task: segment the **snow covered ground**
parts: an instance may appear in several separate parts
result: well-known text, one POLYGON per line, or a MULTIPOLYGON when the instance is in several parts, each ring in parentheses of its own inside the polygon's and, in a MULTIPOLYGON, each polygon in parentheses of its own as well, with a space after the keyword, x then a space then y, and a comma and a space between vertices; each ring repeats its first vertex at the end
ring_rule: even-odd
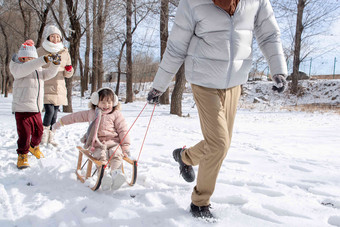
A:
MULTIPOLYGON (((218 219, 218 223, 212 224, 192 218, 189 212, 190 196, 195 183, 186 183, 179 174, 178 166, 172 157, 172 150, 185 145, 190 147, 202 139, 197 112, 191 94, 185 94, 183 102, 183 114, 190 117, 180 117, 169 114, 169 106, 157 106, 139 161, 137 184, 132 187, 125 185, 117 191, 93 191, 76 179, 75 171, 78 153, 75 146, 81 145, 79 141, 88 124, 76 124, 63 127, 55 134, 59 147, 42 147, 45 158, 37 161, 32 155, 29 159, 31 168, 19 171, 16 167, 16 142, 17 138, 15 120, 11 112, 11 97, 7 98, 0 97, 0 190, 0 226, 68 227, 75 226, 103 227, 108 226, 240 226, 340 226, 340 116, 332 113, 310 113, 279 110, 282 103, 274 101, 285 99, 285 95, 270 97, 265 93, 266 101, 250 110, 241 107, 253 102, 258 93, 250 91, 256 86, 249 86, 247 97, 241 100, 235 123, 232 145, 220 171, 215 192, 211 199, 213 213, 218 219)), ((153 106, 149 104, 130 132, 132 140, 132 156, 138 157, 142 141, 153 106)), ((123 112, 129 125, 131 125, 144 105, 146 101, 137 101, 130 104, 122 104, 123 112)), ((82 99, 76 95, 73 99, 74 111, 87 109, 88 99, 82 99)), ((257 85, 264 91, 270 84, 257 85)), ((332 98, 340 93, 336 88, 332 93, 332 98)), ((60 112, 59 116, 66 115, 60 112)))

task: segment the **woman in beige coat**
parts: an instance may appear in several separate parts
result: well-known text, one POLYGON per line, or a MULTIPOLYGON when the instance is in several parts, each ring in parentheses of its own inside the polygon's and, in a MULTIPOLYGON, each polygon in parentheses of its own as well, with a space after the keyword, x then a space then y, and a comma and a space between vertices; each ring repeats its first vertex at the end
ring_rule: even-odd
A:
MULTIPOLYGON (((43 42, 41 47, 37 49, 38 55, 40 56, 48 54, 58 54, 61 58, 61 62, 57 76, 45 82, 44 97, 44 105, 45 113, 43 121, 43 126, 44 130, 42 139, 41 144, 45 144, 49 143, 57 147, 57 144, 54 140, 54 134, 51 129, 51 126, 56 122, 58 110, 60 105, 68 105, 66 84, 64 78, 69 78, 73 76, 74 71, 72 67, 71 60, 68 50, 62 43, 62 35, 59 29, 55 26, 51 25, 46 28, 45 34, 45 38, 43 42)), ((48 68, 48 65, 44 66, 48 68)))

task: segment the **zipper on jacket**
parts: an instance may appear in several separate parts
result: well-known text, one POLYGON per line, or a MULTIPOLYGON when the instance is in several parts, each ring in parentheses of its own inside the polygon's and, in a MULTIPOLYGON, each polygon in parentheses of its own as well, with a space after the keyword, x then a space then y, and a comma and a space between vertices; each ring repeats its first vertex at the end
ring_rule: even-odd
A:
POLYGON ((232 16, 222 8, 217 5, 213 3, 216 7, 223 11, 229 18, 231 23, 230 36, 230 48, 229 59, 229 63, 227 73, 227 78, 225 86, 227 87, 231 78, 232 58, 234 52, 233 49, 234 49, 232 44, 233 44, 233 31, 235 26, 234 25, 234 16, 241 6, 240 7, 241 3, 242 0, 240 0, 239 3, 238 3, 234 13, 232 16))
POLYGON ((231 72, 232 64, 234 59, 233 58, 234 53, 233 42, 234 25, 234 21, 233 16, 230 16, 231 23, 230 36, 230 43, 229 41, 230 46, 229 61, 229 63, 227 73, 226 87, 228 87, 229 81, 230 83, 231 76, 231 72))
POLYGON ((39 103, 40 88, 40 83, 38 74, 37 70, 35 70, 37 78, 38 84, 38 89, 37 100, 37 104, 38 112, 40 112, 39 103))

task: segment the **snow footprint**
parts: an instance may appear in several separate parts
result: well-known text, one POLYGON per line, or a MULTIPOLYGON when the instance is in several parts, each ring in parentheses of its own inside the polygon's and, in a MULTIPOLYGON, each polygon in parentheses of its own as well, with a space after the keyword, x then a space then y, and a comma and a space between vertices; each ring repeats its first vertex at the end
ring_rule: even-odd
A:
POLYGON ((310 219, 309 217, 298 214, 287 210, 270 205, 262 205, 263 208, 271 211, 277 215, 278 216, 286 216, 297 217, 301 218, 310 219))
POLYGON ((298 166, 294 165, 290 165, 289 167, 294 170, 296 170, 304 172, 313 172, 311 170, 298 166))
POLYGON ((271 217, 273 216, 270 213, 270 212, 264 210, 258 207, 255 207, 250 206, 246 207, 241 207, 240 211, 246 215, 254 217, 266 221, 277 224, 282 224, 281 222, 271 217), (260 211, 262 210, 263 212, 260 211))
POLYGON ((340 201, 328 199, 326 199, 322 201, 321 204, 325 206, 335 208, 340 209, 340 201))
POLYGON ((245 165, 250 164, 250 162, 241 160, 234 160, 231 159, 227 160, 227 162, 240 164, 244 164, 245 165))
POLYGON ((3 217, 9 219, 9 220, 13 220, 15 216, 14 216, 10 200, 9 196, 5 188, 1 183, 0 186, 0 204, 2 204, 2 206, 0 206, 0 210, 2 214, 3 217))
POLYGON ((259 193, 270 197, 279 197, 284 196, 284 194, 280 192, 271 190, 256 188, 250 190, 255 193, 259 193))
POLYGON ((241 195, 234 195, 230 196, 224 197, 219 197, 213 200, 214 203, 223 204, 229 204, 239 206, 241 206, 247 203, 248 203, 248 199, 245 198, 241 195))
POLYGON ((172 196, 170 195, 166 195, 166 191, 165 193, 161 192, 149 192, 145 194, 145 198, 144 203, 146 206, 155 207, 163 207, 161 208, 167 207, 168 204, 175 204, 176 202, 172 196))
POLYGON ((330 225, 337 226, 339 227, 340 225, 340 216, 331 216, 330 218, 329 216, 328 222, 330 225))

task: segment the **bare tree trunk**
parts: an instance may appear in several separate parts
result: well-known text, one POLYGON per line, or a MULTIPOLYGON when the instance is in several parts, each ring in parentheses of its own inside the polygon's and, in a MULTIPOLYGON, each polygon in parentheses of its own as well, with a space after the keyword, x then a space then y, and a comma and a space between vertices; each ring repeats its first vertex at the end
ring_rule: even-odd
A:
POLYGON ((185 74, 184 65, 183 63, 176 75, 176 80, 174 89, 172 93, 171 99, 171 103, 170 114, 175 114, 179 116, 182 116, 182 99, 183 93, 185 86, 186 81, 185 78, 185 74))
POLYGON ((23 2, 24 2, 23 0, 19 0, 19 6, 21 14, 23 19, 24 25, 24 38, 25 40, 29 39, 29 35, 30 27, 29 18, 27 18, 28 16, 26 15, 27 11, 27 9, 25 10, 23 6, 23 2))
MULTIPOLYGON (((176 79, 174 89, 171 96, 171 103, 170 114, 175 114, 179 116, 182 116, 182 98, 185 87, 186 80, 185 77, 185 68, 184 63, 183 63, 176 75, 176 79)), ((167 16, 166 21, 168 24, 168 8, 166 8, 166 10, 167 11, 163 10, 161 11, 165 13, 166 11, 167 16)), ((168 6, 169 2, 169 0, 164 0, 162 1, 166 1, 167 6, 168 6)), ((166 30, 166 34, 168 34, 168 30, 166 30)), ((168 36, 167 38, 166 36, 166 41, 167 41, 168 36)), ((165 52, 165 48, 164 46, 164 50, 165 52)), ((166 42, 165 44, 166 47, 166 42)))
POLYGON ((296 94, 298 93, 298 78, 299 72, 300 58, 301 44, 301 40, 302 34, 304 27, 302 22, 304 9, 306 2, 306 0, 299 0, 298 4, 298 8, 296 26, 295 41, 294 52, 293 69, 292 82, 291 93, 296 94))
MULTIPOLYGON (((79 54, 80 40, 82 35, 81 28, 80 20, 81 18, 77 16, 77 5, 74 5, 73 0, 65 0, 66 5, 72 31, 69 39, 70 41, 70 53, 72 64, 74 68, 75 73, 77 69, 77 61, 79 54)), ((68 102, 68 106, 63 106, 63 111, 66 112, 72 112, 72 83, 73 77, 66 79, 67 96, 68 102)), ((77 0, 75 4, 79 4, 77 0)))
POLYGON ((92 69, 91 88, 91 93, 95 92, 97 90, 98 78, 98 34, 97 20, 98 20, 97 15, 97 0, 93 0, 93 23, 92 42, 92 69))
POLYGON ((86 0, 85 4, 86 16, 86 29, 87 27, 86 34, 86 45, 85 56, 85 60, 84 73, 82 78, 81 76, 81 97, 85 97, 84 96, 85 91, 88 89, 89 67, 89 61, 90 49, 91 35, 90 28, 89 9, 89 0, 86 0))
POLYGON ((126 42, 123 42, 122 46, 121 44, 121 47, 118 60, 117 69, 118 73, 117 71, 117 78, 116 91, 115 91, 118 96, 119 94, 120 81, 121 77, 121 62, 123 54, 123 52, 126 42))
POLYGON ((1 88, 1 94, 5 93, 4 92, 4 88, 5 72, 5 67, 6 63, 5 65, 3 57, 4 56, 0 55, 0 63, 1 67, 0 68, 1 88))
POLYGON ((62 0, 59 0, 59 11, 58 9, 59 13, 59 21, 61 25, 64 25, 64 5, 62 0))
POLYGON ((5 80, 5 74, 6 76, 5 70, 5 66, 2 66, 1 69, 1 94, 4 94, 5 86, 5 82, 4 84, 5 80))
POLYGON ((105 21, 103 17, 103 7, 104 9, 103 3, 104 5, 103 0, 99 0, 98 2, 97 19, 97 26, 98 38, 96 43, 98 52, 97 55, 97 73, 98 77, 97 84, 97 89, 101 88, 102 87, 103 79, 103 43, 104 27, 105 21))
MULTIPOLYGON (((59 18, 58 16, 59 25, 61 30, 64 30, 64 15, 63 17, 64 9, 64 5, 62 0, 59 0, 59 5, 58 12, 59 18)), ((72 88, 70 89, 68 87, 69 86, 71 85, 72 86, 72 82, 71 84, 65 79, 66 86, 67 92, 68 94, 69 90, 73 91, 72 90, 72 88)), ((65 106, 63 106, 63 112, 72 112, 72 108, 71 106, 71 111, 66 109, 68 108, 65 106)), ((68 102, 71 102, 68 97, 66 98, 68 98, 68 102)), ((77 59, 79 58, 78 56, 77 59)))
MULTIPOLYGON (((161 0, 161 4, 160 21, 160 33, 161 53, 161 60, 162 58, 166 48, 168 36, 168 29, 169 11, 169 7, 168 9, 169 4, 169 0, 161 0)), ((167 89, 162 95, 160 98, 160 103, 163 104, 169 104, 169 88, 167 88, 167 89)))
POLYGON ((99 1, 98 10, 98 21, 97 19, 98 25, 98 85, 98 89, 102 87, 103 80, 104 76, 103 54, 104 33, 104 30, 108 13, 109 6, 108 5, 108 0, 105 0, 105 2, 101 1, 99 1))
POLYGON ((5 97, 8 97, 8 93, 12 90, 13 82, 13 77, 10 72, 9 69, 10 57, 9 42, 8 37, 4 28, 2 24, 0 22, 0 26, 2 33, 3 34, 6 48, 5 47, 6 53, 4 69, 5 73, 4 79, 5 97))
POLYGON ((132 36, 131 27, 132 7, 132 0, 126 0, 126 65, 126 99, 125 103, 133 102, 133 98, 132 85, 133 81, 132 74, 132 36))
POLYGON ((84 80, 83 81, 84 75, 84 66, 81 58, 80 55, 78 57, 79 67, 81 82, 80 80, 81 88, 81 97, 84 97, 83 86, 82 88, 83 84, 82 84, 84 80))

